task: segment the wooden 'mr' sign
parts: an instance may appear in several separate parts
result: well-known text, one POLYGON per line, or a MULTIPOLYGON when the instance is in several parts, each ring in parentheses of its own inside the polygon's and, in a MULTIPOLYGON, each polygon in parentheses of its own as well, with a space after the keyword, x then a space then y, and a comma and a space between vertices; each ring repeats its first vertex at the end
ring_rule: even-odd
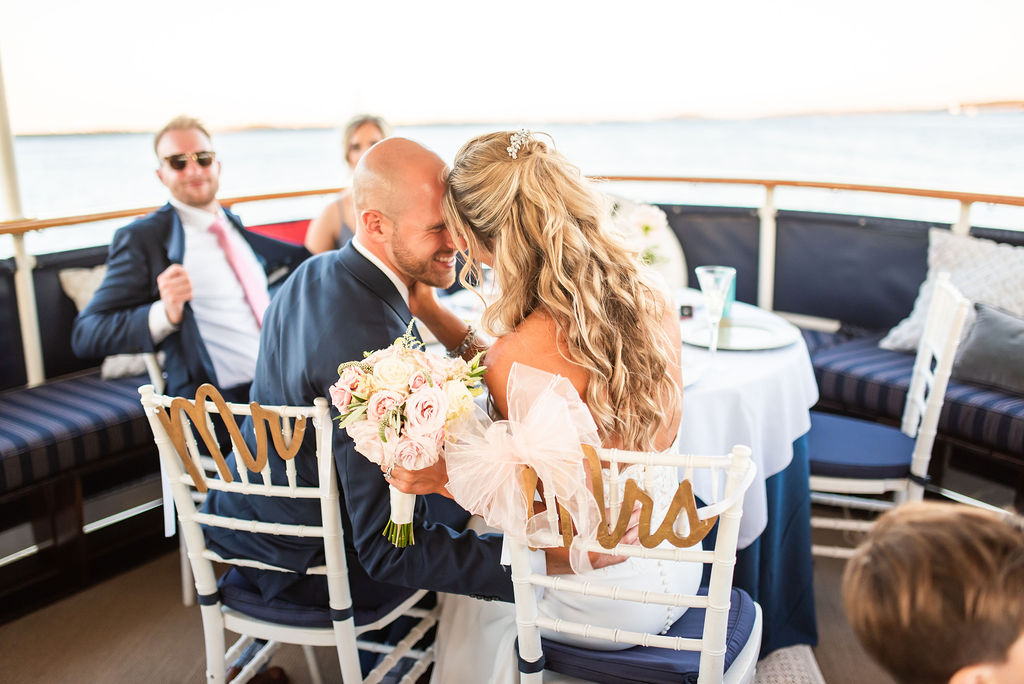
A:
POLYGON ((295 457, 301 445, 306 427, 306 416, 296 417, 291 443, 286 446, 281 428, 281 417, 273 411, 264 408, 255 402, 249 403, 257 445, 257 452, 255 458, 244 440, 233 415, 225 400, 214 386, 207 383, 198 387, 194 402, 182 397, 174 397, 169 409, 159 408, 158 417, 198 491, 207 492, 204 476, 188 453, 185 434, 189 424, 182 417, 182 413, 186 414, 214 460, 223 481, 232 482, 233 478, 216 438, 211 429, 212 422, 207 420, 206 401, 212 402, 229 433, 236 452, 247 469, 253 472, 260 472, 266 467, 268 458, 268 428, 277 454, 286 461, 295 457))

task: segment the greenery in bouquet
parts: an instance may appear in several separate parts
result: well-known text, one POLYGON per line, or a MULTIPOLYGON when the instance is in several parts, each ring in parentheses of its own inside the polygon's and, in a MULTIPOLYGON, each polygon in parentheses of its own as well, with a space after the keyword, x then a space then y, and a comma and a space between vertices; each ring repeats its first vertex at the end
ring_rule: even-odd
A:
MULTIPOLYGON (((347 430, 354 441, 356 450, 372 462, 386 469, 396 466, 411 470, 429 467, 438 461, 453 424, 473 414, 474 397, 482 393, 482 377, 486 367, 480 365, 481 354, 468 362, 460 358, 448 358, 426 351, 421 343, 408 331, 387 348, 365 353, 364 360, 343 363, 338 367, 339 379, 330 389, 331 401, 339 412, 339 428, 347 430)), ((399 548, 415 543, 412 533, 412 515, 416 495, 405 494, 391 487, 391 517, 383 533, 399 548)))

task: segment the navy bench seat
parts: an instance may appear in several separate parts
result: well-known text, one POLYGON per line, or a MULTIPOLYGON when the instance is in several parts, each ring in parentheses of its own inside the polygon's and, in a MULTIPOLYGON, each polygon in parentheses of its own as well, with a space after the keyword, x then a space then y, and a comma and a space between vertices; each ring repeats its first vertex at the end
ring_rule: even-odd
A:
MULTIPOLYGON (((869 335, 846 340, 841 334, 805 333, 811 355, 822 403, 847 409, 854 413, 871 415, 898 423, 902 416, 914 360, 914 354, 881 349, 878 345, 881 335, 869 335)), ((1024 461, 1024 398, 997 390, 950 379, 938 427, 940 434, 1024 461)))
POLYGON ((102 459, 108 456, 147 447, 152 444, 152 435, 140 403, 137 387, 148 382, 146 375, 104 381, 96 371, 66 379, 52 380, 43 385, 0 393, 0 494, 32 485, 42 480, 102 459))

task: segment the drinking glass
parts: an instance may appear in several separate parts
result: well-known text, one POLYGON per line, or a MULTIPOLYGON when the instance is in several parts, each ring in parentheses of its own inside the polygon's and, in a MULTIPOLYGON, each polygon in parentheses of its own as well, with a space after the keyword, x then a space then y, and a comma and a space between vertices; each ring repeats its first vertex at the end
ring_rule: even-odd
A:
POLYGON ((710 334, 709 350, 713 357, 717 350, 719 335, 719 329, 726 297, 734 280, 736 272, 733 267, 707 265, 709 266, 699 266, 695 270, 704 299, 709 324, 710 334))

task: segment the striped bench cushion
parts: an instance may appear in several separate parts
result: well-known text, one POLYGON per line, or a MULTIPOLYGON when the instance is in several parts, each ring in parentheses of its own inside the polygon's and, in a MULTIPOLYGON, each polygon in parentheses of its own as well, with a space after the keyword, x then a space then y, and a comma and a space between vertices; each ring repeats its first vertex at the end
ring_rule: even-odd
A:
POLYGON ((103 459, 106 455, 119 453, 152 443, 152 434, 142 409, 137 388, 148 381, 145 376, 102 381, 98 373, 52 382, 33 388, 13 390, 0 394, 0 493, 4 493, 85 464, 103 459))
MULTIPOLYGON (((877 335, 835 345, 812 353, 812 359, 822 400, 840 403, 849 408, 898 420, 902 415, 914 360, 911 354, 879 349, 877 335)), ((940 432, 992 450, 1024 458, 1024 397, 950 380, 939 424, 940 432)))
POLYGON ((819 351, 833 347, 841 343, 849 341, 849 337, 839 332, 826 332, 801 328, 800 331, 809 352, 812 356, 819 351))

